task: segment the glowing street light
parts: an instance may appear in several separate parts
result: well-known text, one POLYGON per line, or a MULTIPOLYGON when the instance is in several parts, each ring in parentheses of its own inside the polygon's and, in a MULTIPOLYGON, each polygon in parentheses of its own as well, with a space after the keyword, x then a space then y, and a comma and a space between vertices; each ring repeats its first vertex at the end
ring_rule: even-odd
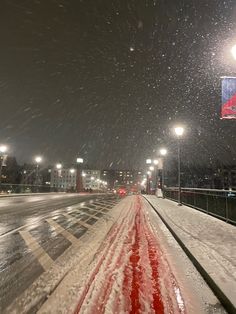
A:
POLYGON ((159 161, 156 159, 157 160, 153 160, 153 164, 156 165, 158 165, 159 161))
POLYGON ((160 152, 161 156, 165 156, 167 153, 167 149, 163 148, 159 150, 161 151, 160 152))
POLYGON ((7 146, 5 145, 0 145, 0 153, 6 153, 7 151, 7 146))
POLYGON ((146 159, 146 164, 151 164, 152 162, 152 160, 150 159, 146 159))
POLYGON ((154 169, 154 166, 150 166, 149 169, 150 171, 154 171, 155 167, 154 169))
POLYGON ((61 163, 58 163, 57 162, 56 167, 59 171, 62 167, 62 164, 61 163))
POLYGON ((36 156, 35 158, 35 162, 38 164, 42 162, 42 157, 40 156, 36 156))
POLYGON ((234 45, 231 49, 231 53, 234 59, 236 60, 236 45, 234 45))
POLYGON ((70 169, 70 173, 73 174, 75 173, 75 169, 70 169))
POLYGON ((76 161, 78 164, 82 164, 84 162, 83 158, 80 158, 80 157, 76 159, 76 161))
POLYGON ((175 134, 178 136, 176 137, 181 137, 182 136, 184 132, 184 128, 180 126, 178 126, 174 128, 175 134))

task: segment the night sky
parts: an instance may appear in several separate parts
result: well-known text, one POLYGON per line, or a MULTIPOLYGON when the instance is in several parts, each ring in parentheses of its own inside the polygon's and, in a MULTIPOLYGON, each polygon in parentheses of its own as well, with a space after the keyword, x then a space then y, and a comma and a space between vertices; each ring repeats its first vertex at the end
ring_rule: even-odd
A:
POLYGON ((220 76, 236 76, 236 62, 230 54, 230 49, 236 42, 236 0, 119 0, 0 0, 0 142, 9 145, 11 155, 16 155, 18 162, 31 161, 36 154, 44 155, 45 163, 72 162, 78 154, 95 167, 104 168, 140 168, 147 157, 153 157, 160 146, 168 146, 170 155, 176 155, 176 141, 170 130, 177 121, 185 124, 186 132, 183 142, 183 156, 186 161, 211 164, 220 159, 225 163, 236 163, 236 121, 220 121, 220 105, 221 99, 220 76))

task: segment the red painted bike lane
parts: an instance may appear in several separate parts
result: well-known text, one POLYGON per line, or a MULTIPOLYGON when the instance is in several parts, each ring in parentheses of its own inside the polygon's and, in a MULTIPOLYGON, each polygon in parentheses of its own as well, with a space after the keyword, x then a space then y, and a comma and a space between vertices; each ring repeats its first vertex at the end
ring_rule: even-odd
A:
POLYGON ((126 210, 124 215, 116 222, 110 231, 103 246, 95 267, 93 271, 89 276, 82 294, 80 295, 75 313, 160 313, 186 313, 184 302, 179 287, 167 261, 164 256, 157 238, 151 227, 150 223, 147 219, 141 197, 137 196, 134 203, 126 210))

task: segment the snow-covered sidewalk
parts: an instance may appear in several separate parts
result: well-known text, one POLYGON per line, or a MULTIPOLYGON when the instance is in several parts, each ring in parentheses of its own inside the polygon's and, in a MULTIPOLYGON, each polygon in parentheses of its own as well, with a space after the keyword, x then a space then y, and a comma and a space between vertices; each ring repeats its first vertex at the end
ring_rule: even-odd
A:
POLYGON ((146 198, 157 210, 161 216, 174 232, 179 239, 187 249, 192 257, 209 276, 208 280, 212 280, 212 284, 217 286, 214 288, 218 289, 230 310, 230 302, 231 304, 231 312, 234 311, 234 307, 236 307, 236 227, 228 224, 220 220, 191 208, 186 206, 178 206, 175 202, 165 199, 161 199, 154 196, 146 196, 146 198))
MULTIPOLYGON (((160 314, 169 313, 193 314, 208 313, 225 313, 215 297, 199 275, 193 266, 152 208, 142 196, 129 196, 122 201, 110 212, 113 222, 96 251, 87 251, 87 259, 78 260, 78 267, 74 266, 58 287, 40 309, 38 313, 99 313, 134 313, 156 313, 160 314)), ((96 248, 92 243, 96 242, 96 238, 101 236, 106 231, 100 228, 97 232, 95 224, 90 240, 90 246, 96 248)), ((85 243, 89 243, 88 236, 85 243)))

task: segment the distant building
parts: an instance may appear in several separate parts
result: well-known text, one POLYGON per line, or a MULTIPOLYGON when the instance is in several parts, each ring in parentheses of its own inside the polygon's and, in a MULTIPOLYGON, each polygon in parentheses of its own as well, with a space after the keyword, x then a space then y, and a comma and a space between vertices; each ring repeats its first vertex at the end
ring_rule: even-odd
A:
MULTIPOLYGON (((71 169, 67 168, 65 168, 60 169, 52 169, 51 172, 51 177, 50 182, 51 188, 57 189, 59 190, 75 192, 77 189, 77 170, 72 168, 71 169)), ((93 190, 101 190, 103 185, 100 179, 101 175, 101 171, 99 170, 95 170, 85 169, 81 171, 82 179, 82 190, 92 189, 93 190)))
POLYGON ((117 187, 115 186, 124 186, 128 188, 131 188, 138 187, 139 191, 141 189, 141 185, 143 180, 146 176, 143 171, 135 170, 111 170, 107 169, 109 170, 103 170, 101 175, 102 179, 102 180, 106 180, 108 183, 108 187, 112 189, 117 187))
MULTIPOLYGON (((35 165, 29 164, 24 164, 21 170, 21 184, 28 185, 32 185, 36 184, 36 169, 35 165)), ((38 174, 38 180, 37 184, 39 184, 39 186, 42 182, 42 177, 40 171, 38 174)))
POLYGON ((61 168, 63 169, 51 169, 51 173, 50 186, 55 189, 61 190, 76 191, 76 185, 77 171, 74 169, 67 169, 61 168))
POLYGON ((82 171, 82 183, 83 189, 85 189, 100 190, 102 185, 101 175, 101 171, 99 170, 95 170, 85 169, 83 170, 82 171))
POLYGON ((221 188, 226 189, 231 189, 236 190, 236 169, 232 167, 231 169, 231 167, 227 169, 225 166, 223 169, 219 169, 218 172, 221 179, 221 188))

